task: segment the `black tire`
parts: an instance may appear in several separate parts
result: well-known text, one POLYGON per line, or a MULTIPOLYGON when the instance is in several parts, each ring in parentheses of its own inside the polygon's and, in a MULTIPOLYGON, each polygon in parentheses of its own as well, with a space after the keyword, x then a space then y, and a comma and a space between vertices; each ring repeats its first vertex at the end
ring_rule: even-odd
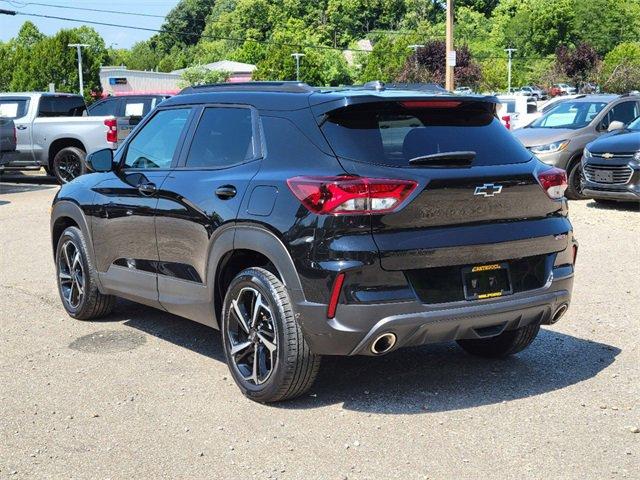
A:
POLYGON ((105 295, 100 292, 97 285, 97 273, 89 255, 85 239, 79 228, 73 226, 67 228, 60 237, 56 249, 56 270, 58 289, 64 308, 71 317, 81 320, 97 319, 107 315, 113 310, 116 298, 111 295, 105 295), (75 276, 77 285, 81 284, 82 295, 80 299, 79 288, 75 286, 77 295, 74 302, 72 296, 73 286, 69 286, 69 283, 73 284, 73 279, 66 279, 67 276, 75 276), (67 271, 72 269, 72 263, 82 270, 81 275, 67 271), (72 258, 65 260, 64 251, 65 247, 72 258), (79 254, 76 265, 75 261, 75 251, 79 254))
POLYGON ((87 169, 85 160, 86 152, 80 148, 71 146, 62 149, 55 155, 51 166, 52 172, 60 184, 64 184, 69 182, 81 175, 87 173, 87 169))
POLYGON ((568 181, 568 186, 565 193, 566 198, 572 200, 584 200, 590 198, 582 194, 582 181, 583 177, 581 161, 579 159, 570 163, 567 173, 568 181))
POLYGON ((533 324, 513 330, 506 331, 497 336, 483 339, 466 339, 457 341, 461 348, 470 354, 487 358, 503 358, 517 353, 528 347, 536 337, 540 329, 540 324, 533 324))
POLYGON ((53 171, 52 170, 49 166, 43 166, 43 168, 47 176, 51 177, 55 176, 53 171))
POLYGON ((241 272, 233 279, 228 288, 224 299, 221 329, 226 360, 230 371, 236 383, 245 396, 252 400, 265 403, 286 400, 302 395, 311 387, 318 373, 321 357, 312 353, 295 318, 290 299, 282 282, 273 273, 261 268, 250 268, 241 272), (275 360, 273 354, 269 360, 261 358, 258 353, 260 348, 263 355, 267 355, 265 344, 261 344, 256 332, 266 333, 258 324, 250 325, 245 314, 245 334, 240 328, 237 310, 244 292, 248 291, 253 295, 261 294, 253 303, 252 314, 259 297, 266 307, 262 313, 262 321, 268 321, 272 329, 270 334, 275 341, 275 360), (246 363, 254 364, 255 381, 244 376, 242 370, 247 371, 247 365, 240 364, 240 357, 247 358, 246 363), (238 353, 232 355, 232 341, 235 347, 253 342, 238 353), (259 381, 259 368, 271 367, 264 379, 259 381), (255 360, 256 356, 265 362, 255 360), (253 332, 253 341, 249 331, 253 332))

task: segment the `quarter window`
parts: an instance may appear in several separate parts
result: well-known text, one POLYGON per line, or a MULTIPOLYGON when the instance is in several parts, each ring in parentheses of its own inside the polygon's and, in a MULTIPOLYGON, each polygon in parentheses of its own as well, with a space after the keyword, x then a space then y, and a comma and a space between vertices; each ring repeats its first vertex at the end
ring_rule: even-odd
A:
POLYGON ((212 107, 204 110, 194 136, 186 162, 186 167, 197 168, 221 168, 241 163, 255 158, 253 135, 252 113, 249 108, 212 107))
POLYGON ((124 168, 151 169, 162 169, 170 167, 181 135, 184 129, 191 110, 188 108, 159 111, 140 131, 128 145, 124 163, 124 168))

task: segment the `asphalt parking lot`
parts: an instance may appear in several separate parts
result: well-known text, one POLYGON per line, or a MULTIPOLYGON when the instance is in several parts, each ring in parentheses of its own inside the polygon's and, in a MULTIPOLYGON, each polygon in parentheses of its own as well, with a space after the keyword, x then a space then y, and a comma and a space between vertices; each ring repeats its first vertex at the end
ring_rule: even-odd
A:
POLYGON ((0 449, 0 478, 185 478, 400 479, 556 478, 571 479, 640 478, 640 215, 637 206, 602 207, 591 201, 571 202, 571 216, 580 245, 573 302, 569 312, 556 326, 546 327, 528 351, 504 361, 477 360, 450 344, 407 349, 379 358, 328 358, 323 364, 319 378, 310 395, 287 403, 265 406, 244 399, 228 374, 217 332, 171 315, 122 300, 112 316, 97 322, 74 321, 64 313, 56 290, 49 231, 49 208, 58 186, 34 176, 0 178, 0 449))

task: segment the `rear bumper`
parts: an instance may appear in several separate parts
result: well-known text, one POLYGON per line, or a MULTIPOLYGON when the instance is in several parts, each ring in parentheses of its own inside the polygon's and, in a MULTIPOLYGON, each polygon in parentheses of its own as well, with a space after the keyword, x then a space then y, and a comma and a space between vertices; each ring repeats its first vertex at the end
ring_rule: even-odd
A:
POLYGON ((493 336, 505 331, 536 323, 547 324, 552 322, 553 315, 561 306, 570 304, 573 281, 573 267, 554 268, 554 278, 545 287, 491 300, 461 301, 435 305, 425 305, 417 301, 366 305, 339 304, 336 317, 330 320, 326 318, 326 305, 305 302, 295 303, 299 322, 312 351, 318 354, 333 355, 371 355, 370 344, 381 334, 391 332, 398 338, 392 350, 404 347, 463 339, 493 336))

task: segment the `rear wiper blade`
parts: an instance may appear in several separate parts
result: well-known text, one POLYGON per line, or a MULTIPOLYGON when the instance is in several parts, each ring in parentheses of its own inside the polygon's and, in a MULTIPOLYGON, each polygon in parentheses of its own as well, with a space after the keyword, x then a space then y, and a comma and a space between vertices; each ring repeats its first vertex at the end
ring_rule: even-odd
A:
POLYGON ((476 158, 476 151, 452 151, 450 152, 444 152, 415 157, 409 160, 409 165, 445 166, 468 166, 476 158))

